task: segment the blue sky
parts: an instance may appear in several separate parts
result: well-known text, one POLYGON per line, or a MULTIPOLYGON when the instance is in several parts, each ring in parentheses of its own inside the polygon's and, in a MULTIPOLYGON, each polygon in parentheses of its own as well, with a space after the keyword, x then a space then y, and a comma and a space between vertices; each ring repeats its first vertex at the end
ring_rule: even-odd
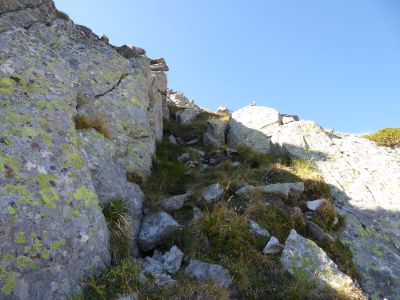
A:
POLYGON ((195 0, 157 0, 147 1, 125 0, 55 0, 57 7, 69 14, 76 23, 88 26, 99 35, 106 34, 114 45, 131 44, 145 48, 149 57, 165 57, 169 66, 169 87, 183 92, 201 106, 214 109, 221 105, 237 109, 254 101, 258 104, 276 108, 281 112, 297 114, 303 119, 311 119, 326 127, 348 132, 368 132, 384 127, 400 127, 400 1, 396 0, 195 0))

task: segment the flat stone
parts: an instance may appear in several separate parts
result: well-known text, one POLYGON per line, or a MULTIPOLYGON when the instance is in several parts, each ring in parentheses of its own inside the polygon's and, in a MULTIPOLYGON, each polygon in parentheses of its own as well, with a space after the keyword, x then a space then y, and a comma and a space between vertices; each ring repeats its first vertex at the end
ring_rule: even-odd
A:
POLYGON ((199 139, 193 139, 189 141, 185 144, 189 145, 193 145, 198 143, 199 141, 199 139))
POLYGON ((289 199, 296 200, 301 196, 304 191, 304 182, 298 182, 296 183, 280 183, 254 187, 255 186, 247 185, 236 191, 235 194, 238 196, 242 196, 254 191, 258 190, 263 192, 277 195, 285 199, 289 199))
POLYGON ((231 277, 228 271, 222 265, 208 263, 197 260, 191 259, 190 262, 185 271, 190 276, 198 280, 207 280, 212 281, 223 287, 229 287, 232 281, 231 277))

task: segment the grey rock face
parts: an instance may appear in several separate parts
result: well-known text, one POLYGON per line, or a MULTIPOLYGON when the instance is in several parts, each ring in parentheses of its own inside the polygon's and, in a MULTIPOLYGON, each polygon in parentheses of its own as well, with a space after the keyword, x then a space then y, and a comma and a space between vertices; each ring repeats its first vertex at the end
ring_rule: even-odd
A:
POLYGON ((212 264, 192 259, 189 264, 185 271, 192 277, 198 280, 209 280, 215 282, 223 287, 227 287, 231 284, 232 280, 229 273, 225 268, 220 265, 216 264, 212 264))
POLYGON ((152 275, 154 282, 155 286, 158 287, 170 286, 175 284, 176 282, 169 274, 165 273, 163 263, 155 259, 150 257, 146 257, 143 261, 141 266, 143 274, 144 273, 148 273, 152 275))
POLYGON ((248 185, 241 188, 234 193, 238 196, 242 196, 248 194, 248 193, 256 190, 277 195, 285 199, 290 199, 295 200, 299 198, 304 191, 304 183, 300 182, 295 183, 280 183, 254 187, 255 186, 248 185))
POLYGON ((143 220, 142 225, 139 236, 139 245, 142 250, 147 251, 151 250, 160 243, 167 238, 174 232, 180 228, 180 226, 170 215, 165 212, 160 212, 147 216, 145 216, 143 220))
POLYGON ((259 224, 252 220, 249 221, 250 230, 252 233, 258 236, 265 237, 267 238, 270 237, 270 233, 265 229, 261 228, 259 224))
POLYGON ((262 252, 266 255, 274 255, 280 253, 284 248, 284 246, 280 244, 278 239, 276 237, 272 236, 266 245, 262 252))
POLYGON ((268 153, 272 151, 272 147, 270 138, 271 134, 280 124, 280 116, 278 111, 274 109, 260 106, 254 106, 250 105, 232 113, 232 117, 229 123, 229 130, 227 136, 227 142, 230 147, 236 147, 240 145, 245 145, 257 151, 268 153))
POLYGON ((128 60, 121 56, 115 49, 101 41, 89 28, 76 25, 66 17, 57 12, 52 1, 3 1, 0 5, 0 49, 1 57, 0 120, 0 148, 0 212, 1 216, 0 229, 3 240, 0 246, 1 260, 1 273, 9 274, 0 280, 0 298, 7 297, 14 299, 57 299, 74 292, 79 292, 81 281, 89 272, 97 272, 109 263, 109 234, 99 204, 105 204, 113 198, 124 198, 135 220, 133 236, 139 232, 142 209, 143 195, 139 187, 126 181, 126 172, 135 172, 143 176, 148 175, 151 167, 151 158, 155 149, 155 141, 162 131, 162 94, 167 95, 166 78, 163 72, 157 72, 157 78, 153 80, 149 61, 146 57, 134 55, 128 60))
POLYGON ((192 122, 197 116, 199 113, 200 112, 196 109, 188 108, 186 109, 180 110, 176 112, 176 119, 182 124, 188 124, 192 122))
POLYGON ((331 187, 331 195, 334 200, 337 212, 346 217, 346 224, 339 234, 338 238, 351 249, 354 255, 353 261, 357 269, 361 274, 360 284, 365 291, 377 298, 396 298, 400 293, 400 282, 396 274, 400 274, 400 230, 398 226, 400 222, 399 212, 400 202, 400 150, 381 147, 370 141, 355 135, 343 134, 330 134, 313 122, 307 121, 300 121, 281 126, 273 135, 272 140, 284 151, 298 157, 312 160, 324 179, 331 187), (385 284, 381 279, 385 277, 385 284))
POLYGON ((207 202, 210 203, 218 200, 222 197, 224 193, 225 187, 221 185, 218 183, 214 184, 213 184, 203 189, 202 194, 203 199, 207 202))
POLYGON ((294 276, 300 278, 306 278, 310 280, 315 280, 321 284, 326 285, 337 290, 345 289, 351 286, 352 282, 351 278, 341 272, 336 265, 326 254, 326 253, 313 242, 297 234, 295 230, 292 230, 286 242, 281 258, 281 262, 284 268, 294 276))
POLYGON ((179 195, 163 199, 161 205, 164 210, 169 211, 174 211, 179 209, 183 207, 185 203, 190 197, 193 194, 189 192, 188 193, 181 195, 179 195))

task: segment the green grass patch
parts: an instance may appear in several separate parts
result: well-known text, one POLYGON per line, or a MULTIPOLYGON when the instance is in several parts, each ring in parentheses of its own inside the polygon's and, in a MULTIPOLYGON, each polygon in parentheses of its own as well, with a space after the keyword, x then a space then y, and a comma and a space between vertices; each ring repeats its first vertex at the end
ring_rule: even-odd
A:
POLYGON ((375 133, 368 135, 364 135, 364 138, 366 138, 376 142, 376 144, 380 146, 391 147, 400 147, 400 128, 387 128, 379 130, 375 133))
POLYGON ((119 198, 115 198, 117 199, 113 199, 104 206, 102 210, 109 230, 110 236, 110 252, 113 265, 124 259, 129 258, 132 244, 132 218, 129 212, 129 209, 126 202, 119 198))

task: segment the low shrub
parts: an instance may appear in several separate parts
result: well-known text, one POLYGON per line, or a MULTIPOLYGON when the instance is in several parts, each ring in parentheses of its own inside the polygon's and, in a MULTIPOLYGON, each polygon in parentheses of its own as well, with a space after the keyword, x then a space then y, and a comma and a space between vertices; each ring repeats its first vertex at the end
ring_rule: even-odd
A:
POLYGON ((375 141, 377 145, 381 146, 390 147, 400 147, 400 128, 387 128, 379 130, 375 133, 367 135, 364 135, 364 139, 365 138, 375 141))

